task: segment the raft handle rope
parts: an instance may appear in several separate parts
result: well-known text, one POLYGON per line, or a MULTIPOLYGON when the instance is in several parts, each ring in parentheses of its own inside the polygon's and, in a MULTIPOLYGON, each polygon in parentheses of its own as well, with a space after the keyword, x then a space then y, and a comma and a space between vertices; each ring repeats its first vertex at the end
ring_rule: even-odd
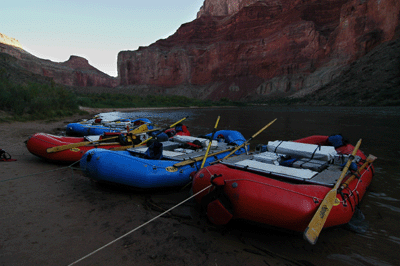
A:
POLYGON ((211 187, 213 185, 209 185, 186 199, 179 203, 162 213, 158 215, 146 222, 130 231, 123 235, 117 238, 103 246, 92 252, 83 257, 68 265, 69 266, 74 265, 79 262, 85 259, 107 247, 112 244, 127 236, 141 228, 153 221, 157 219, 188 201, 199 194, 211 187))

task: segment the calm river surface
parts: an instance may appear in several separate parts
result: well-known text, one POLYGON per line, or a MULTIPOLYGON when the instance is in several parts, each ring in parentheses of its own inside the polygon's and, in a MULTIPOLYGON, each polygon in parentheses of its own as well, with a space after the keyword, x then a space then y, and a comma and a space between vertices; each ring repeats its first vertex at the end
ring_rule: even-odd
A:
POLYGON ((328 261, 337 265, 400 265, 400 165, 400 108, 394 107, 363 107, 359 108, 339 107, 272 107, 258 106, 256 107, 196 108, 146 111, 130 113, 123 113, 128 117, 138 118, 145 117, 162 126, 171 124, 186 116, 190 116, 184 122, 189 128, 193 136, 211 132, 215 124, 218 115, 222 116, 217 129, 230 129, 240 131, 247 139, 276 117, 277 121, 254 139, 251 143, 252 149, 258 144, 267 142, 271 140, 291 140, 305 137, 311 135, 328 135, 340 133, 354 145, 362 137, 362 143, 360 148, 366 155, 371 154, 379 158, 374 162, 376 173, 368 192, 361 203, 361 209, 369 225, 368 231, 362 235, 340 228, 328 229, 323 231, 316 246, 305 245, 303 239, 297 235, 283 235, 271 229, 270 235, 264 236, 265 241, 275 241, 277 245, 271 244, 271 249, 278 245, 276 252, 282 255, 301 258, 306 255, 310 256, 308 261, 330 265, 328 261))

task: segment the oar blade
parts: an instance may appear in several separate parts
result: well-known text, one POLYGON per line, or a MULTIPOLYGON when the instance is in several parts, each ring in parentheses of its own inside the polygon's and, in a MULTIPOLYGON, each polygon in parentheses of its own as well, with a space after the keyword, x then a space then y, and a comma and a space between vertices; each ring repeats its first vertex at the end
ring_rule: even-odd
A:
POLYGON ((370 164, 372 164, 377 158, 377 157, 371 154, 367 157, 366 161, 370 164))
POLYGON ((314 245, 317 241, 319 235, 322 229, 331 210, 335 203, 337 192, 336 194, 336 190, 330 190, 320 205, 316 213, 310 222, 304 233, 304 238, 310 243, 314 245))
POLYGON ((312 244, 315 244, 322 229, 329 214, 331 209, 334 205, 338 189, 344 178, 352 161, 358 150, 361 144, 362 139, 360 139, 353 150, 352 154, 346 164, 342 172, 335 185, 326 195, 324 199, 309 224, 304 233, 304 238, 312 244))

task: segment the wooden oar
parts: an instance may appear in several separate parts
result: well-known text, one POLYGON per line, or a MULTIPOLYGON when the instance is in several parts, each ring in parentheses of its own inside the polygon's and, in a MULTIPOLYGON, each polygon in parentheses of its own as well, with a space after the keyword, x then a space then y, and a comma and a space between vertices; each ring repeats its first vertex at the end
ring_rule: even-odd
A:
POLYGON ((341 184, 340 189, 344 189, 347 188, 350 183, 356 176, 357 175, 359 175, 362 170, 374 162, 374 161, 378 158, 370 154, 366 159, 366 162, 351 176, 344 182, 341 184))
POLYGON ((314 245, 315 244, 322 229, 331 210, 334 205, 339 187, 347 172, 351 163, 359 148, 362 140, 360 139, 357 143, 342 172, 334 187, 328 192, 317 210, 305 231, 303 237, 310 243, 314 245))
POLYGON ((220 151, 210 154, 206 155, 208 156, 203 155, 185 160, 181 162, 174 164, 173 167, 177 167, 184 166, 190 164, 195 163, 202 160, 206 157, 207 158, 223 153, 230 151, 234 149, 234 147, 228 149, 220 151))
POLYGON ((261 129, 247 140, 245 142, 238 146, 233 150, 228 155, 221 159, 217 160, 211 163, 214 164, 218 162, 226 159, 236 152, 236 151, 245 146, 253 139, 263 131, 271 125, 277 120, 277 118, 275 119, 261 129))
MULTIPOLYGON (((70 149, 84 146, 95 143, 106 141, 119 138, 117 137, 119 136, 112 136, 114 137, 105 138, 101 140, 89 141, 81 142, 77 143, 73 143, 65 145, 52 147, 47 149, 47 153, 51 153, 58 152, 70 149)), ((144 124, 130 131, 129 133, 136 134, 148 132, 147 130, 146 132, 147 126, 148 125, 144 124)))
POLYGON ((200 169, 202 169, 203 168, 207 158, 207 156, 209 152, 210 148, 212 144, 213 139, 218 125, 220 118, 220 116, 218 116, 215 126, 212 133, 210 141, 203 159, 200 169))
MULTIPOLYGON (((149 138, 136 145, 129 146, 125 146, 113 148, 110 150, 120 151, 135 147, 140 146, 144 144, 150 140, 154 138, 152 137, 149 138)), ((160 130, 162 131, 155 136, 157 136, 162 133, 178 124, 189 117, 190 116, 187 116, 171 125, 168 127, 162 130, 160 130)))

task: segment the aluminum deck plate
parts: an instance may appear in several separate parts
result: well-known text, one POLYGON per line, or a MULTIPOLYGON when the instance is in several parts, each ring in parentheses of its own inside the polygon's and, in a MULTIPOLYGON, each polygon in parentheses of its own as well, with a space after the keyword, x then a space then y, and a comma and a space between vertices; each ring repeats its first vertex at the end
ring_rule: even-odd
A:
POLYGON ((316 184, 326 186, 333 187, 339 177, 341 173, 340 167, 335 165, 330 165, 325 169, 320 172, 313 171, 308 169, 304 169, 284 166, 276 165, 259 161, 252 155, 238 155, 240 156, 231 157, 225 160, 221 161, 221 163, 238 169, 241 169, 269 175, 273 178, 274 176, 316 184))
MULTIPOLYGON (((193 151, 189 153, 186 153, 178 151, 174 151, 177 147, 177 143, 176 142, 166 141, 168 142, 163 142, 164 149, 163 150, 163 158, 172 160, 181 161, 190 160, 190 159, 205 155, 206 149, 206 148, 203 149, 199 151, 193 151), (171 150, 168 149, 171 148, 171 150)), ((233 146, 230 146, 226 143, 218 143, 218 146, 214 148, 213 146, 210 150, 209 153, 210 154, 228 149, 233 146)), ((142 154, 143 154, 147 151, 148 147, 139 147, 137 148, 132 148, 127 150, 131 152, 133 153, 142 154)))

